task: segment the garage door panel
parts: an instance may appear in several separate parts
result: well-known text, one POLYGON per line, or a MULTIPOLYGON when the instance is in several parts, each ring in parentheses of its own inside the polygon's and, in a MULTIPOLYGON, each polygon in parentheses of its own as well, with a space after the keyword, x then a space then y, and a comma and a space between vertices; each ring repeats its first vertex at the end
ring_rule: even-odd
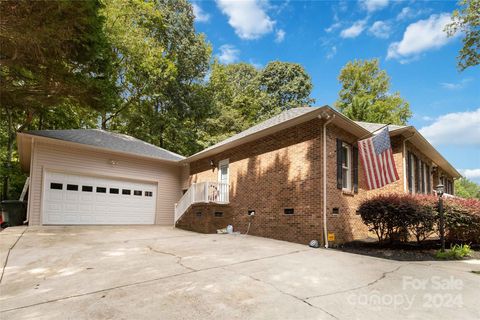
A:
POLYGON ((155 219, 156 197, 156 185, 152 184, 113 179, 100 178, 47 172, 46 176, 43 218, 43 224, 153 224, 155 219), (141 195, 135 195, 134 190, 141 191, 141 195), (152 196, 146 196, 145 191, 150 192, 152 196))

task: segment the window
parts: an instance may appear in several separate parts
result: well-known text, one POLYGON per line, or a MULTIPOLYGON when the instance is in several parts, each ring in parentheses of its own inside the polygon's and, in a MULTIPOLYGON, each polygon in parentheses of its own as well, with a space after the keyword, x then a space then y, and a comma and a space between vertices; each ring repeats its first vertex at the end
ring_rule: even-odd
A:
POLYGON ((292 208, 285 208, 284 210, 284 214, 289 215, 293 215, 294 213, 294 209, 292 208))
POLYGON ((91 186, 82 186, 82 191, 85 192, 93 192, 93 187, 91 186))
POLYGON ((67 185, 67 190, 72 191, 78 191, 78 185, 68 184, 67 185))
POLYGON ((131 190, 129 189, 123 189, 122 191, 122 195, 130 195, 131 194, 131 190))
POLYGON ((340 208, 336 207, 332 209, 332 214, 334 215, 338 215, 339 213, 339 209, 340 208))
POLYGON ((350 191, 352 187, 351 184, 351 146, 345 143, 342 143, 342 189, 344 189, 350 191))
POLYGON ((216 217, 223 217, 223 212, 215 212, 214 215, 216 217))
POLYGON ((153 192, 149 191, 145 191, 145 193, 144 193, 146 197, 152 197, 153 196, 153 192))
POLYGON ((137 196, 142 196, 142 191, 140 190, 134 190, 134 195, 137 196))
POLYGON ((106 193, 106 188, 104 187, 97 187, 96 190, 97 193, 106 193))
POLYGON ((430 176, 429 173, 429 166, 426 165, 426 163, 423 163, 423 190, 422 190, 424 194, 428 194, 430 192, 429 187, 430 184, 429 183, 430 176))
POLYGON ((119 189, 117 188, 110 188, 110 194, 119 194, 119 189))
POLYGON ((63 189, 63 184, 59 183, 51 183, 50 185, 50 189, 61 190, 63 189))
POLYGON ((416 174, 415 176, 416 168, 416 158, 412 152, 409 157, 410 157, 409 161, 410 165, 409 172, 409 181, 411 181, 410 191, 414 194, 416 190, 416 174))

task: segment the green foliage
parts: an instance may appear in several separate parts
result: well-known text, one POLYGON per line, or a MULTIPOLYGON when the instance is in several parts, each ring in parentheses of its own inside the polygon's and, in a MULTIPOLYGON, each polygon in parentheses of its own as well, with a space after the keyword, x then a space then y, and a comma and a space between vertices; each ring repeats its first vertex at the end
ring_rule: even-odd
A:
POLYGON ((463 46, 457 58, 457 66, 462 71, 469 67, 478 65, 480 62, 480 0, 460 0, 459 5, 463 7, 459 10, 455 10, 452 14, 452 21, 445 29, 449 36, 453 36, 458 33, 463 34, 463 46))
POLYGON ((357 60, 347 63, 342 69, 338 78, 342 86, 339 93, 339 97, 335 104, 338 109, 348 117, 354 120, 381 123, 404 125, 412 114, 410 110, 408 102, 401 98, 398 92, 390 94, 390 78, 384 70, 380 70, 378 58, 370 60, 357 60))
POLYGON ((471 255, 472 251, 469 245, 465 244, 460 244, 462 245, 455 245, 450 248, 450 249, 443 252, 442 251, 438 251, 435 256, 437 259, 448 260, 458 260, 462 259, 471 255))
POLYGON ((260 89, 266 93, 270 99, 268 106, 269 110, 265 110, 264 113, 273 114, 296 107, 309 106, 315 101, 309 97, 313 86, 309 76, 300 64, 274 61, 267 64, 265 68, 261 71, 259 81, 260 89))
POLYGON ((480 185, 466 178, 463 177, 455 181, 455 192, 457 196, 464 198, 473 198, 480 199, 480 185))
POLYGON ((150 1, 134 0, 130 1, 104 0, 104 8, 101 12, 105 17, 105 33, 112 46, 116 59, 114 73, 120 98, 117 104, 111 106, 102 117, 102 128, 120 131, 173 151, 188 154, 198 151, 196 126, 208 115, 209 103, 205 103, 206 94, 201 84, 208 70, 211 50, 210 46, 205 41, 204 36, 195 32, 193 14, 191 4, 185 0, 162 0, 150 1))
POLYGON ((200 137, 203 146, 208 146, 229 137, 285 110, 296 107, 312 105, 313 100, 309 98, 312 87, 310 78, 301 65, 275 61, 268 64, 262 69, 258 69, 248 63, 240 63, 223 65, 215 61, 212 66, 211 72, 207 88, 211 99, 212 113, 207 119, 202 128, 203 133, 200 137))
POLYGON ((100 7, 99 1, 0 1, 0 7, 2 14, 2 28, 0 28, 0 38, 2 50, 0 73, 0 88, 1 106, 11 108, 15 108, 23 111, 28 125, 35 114, 47 106, 51 107, 67 100, 93 108, 100 108, 108 99, 110 84, 105 78, 106 69, 109 63, 108 47, 101 31, 102 20, 97 13, 100 7))
MULTIPOLYGON (((363 221, 371 231, 375 232, 380 242, 388 239, 392 241, 396 240, 407 241, 411 238, 415 238, 419 243, 439 230, 438 198, 434 196, 422 195, 394 194, 390 195, 379 195, 364 201, 358 208, 363 221)), ((480 201, 474 199, 444 198, 444 207, 446 236, 449 241, 455 242, 480 243, 480 201)))

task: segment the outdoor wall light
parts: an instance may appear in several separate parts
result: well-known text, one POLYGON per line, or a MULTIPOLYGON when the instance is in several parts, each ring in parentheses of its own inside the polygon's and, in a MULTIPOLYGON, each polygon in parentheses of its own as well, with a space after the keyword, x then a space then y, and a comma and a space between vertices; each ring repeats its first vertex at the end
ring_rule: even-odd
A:
POLYGON ((444 192, 444 185, 442 184, 438 184, 435 188, 438 196, 441 197, 443 196, 444 192))
POLYGON ((119 163, 115 160, 111 160, 108 162, 112 165, 116 165, 119 163))
POLYGON ((215 163, 214 160, 210 160, 210 165, 213 169, 215 167, 215 163))

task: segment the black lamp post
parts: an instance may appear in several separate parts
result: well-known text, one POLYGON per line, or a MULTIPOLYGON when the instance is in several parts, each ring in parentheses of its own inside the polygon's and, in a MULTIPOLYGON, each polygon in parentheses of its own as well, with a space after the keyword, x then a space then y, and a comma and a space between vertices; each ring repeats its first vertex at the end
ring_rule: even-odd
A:
POLYGON ((443 209, 443 199, 442 197, 444 193, 444 185, 439 183, 436 187, 436 191, 439 198, 438 207, 439 214, 440 218, 440 223, 439 227, 441 244, 441 252, 445 252, 445 219, 443 209))

